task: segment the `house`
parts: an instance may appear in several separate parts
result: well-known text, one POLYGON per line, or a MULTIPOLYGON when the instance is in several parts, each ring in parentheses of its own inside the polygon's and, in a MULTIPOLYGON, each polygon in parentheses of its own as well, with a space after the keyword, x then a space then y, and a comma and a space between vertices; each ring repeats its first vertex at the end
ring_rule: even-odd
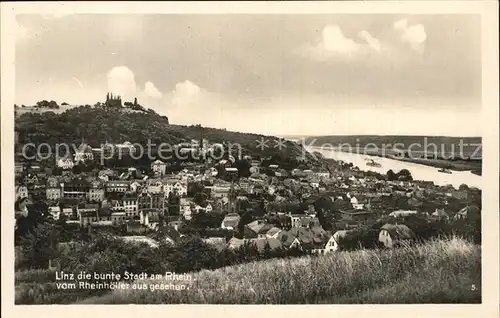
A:
POLYGON ((61 185, 58 180, 57 178, 51 177, 47 179, 45 191, 46 191, 46 199, 50 201, 54 201, 59 200, 62 196, 62 192, 61 185))
POLYGON ((127 193, 122 197, 121 202, 122 200, 123 209, 127 218, 132 218, 138 216, 138 202, 137 195, 134 195, 130 193, 127 193))
POLYGON ((18 174, 22 173, 24 170, 24 164, 20 163, 15 163, 15 173, 18 174))
POLYGON ((259 238, 243 239, 239 239, 234 237, 229 240, 226 246, 230 249, 237 249, 248 244, 248 245, 252 245, 256 247, 259 252, 263 252, 267 245, 271 250, 275 250, 281 248, 282 246, 281 242, 277 239, 273 238, 259 238))
POLYGON ((24 177, 24 183, 27 184, 34 184, 39 182, 38 178, 36 174, 30 174, 32 173, 28 174, 24 177))
POLYGON ((328 171, 320 170, 321 171, 317 171, 313 172, 313 175, 316 177, 321 179, 328 178, 330 177, 330 173, 328 171))
POLYGON ((389 212, 389 216, 399 218, 397 217, 402 218, 407 217, 411 215, 416 215, 417 213, 417 211, 415 210, 396 210, 398 211, 394 211, 390 213, 389 212))
MULTIPOLYGON (((110 208, 112 213, 117 212, 123 212, 125 211, 121 200, 110 200, 112 201, 107 201, 108 203, 108 208, 110 208)), ((104 207, 104 204, 103 205, 104 207)))
POLYGON ((221 224, 221 228, 223 229, 234 230, 236 229, 240 221, 240 217, 238 214, 232 213, 230 213, 226 215, 221 224))
POLYGON ((273 227, 271 224, 269 224, 262 220, 256 220, 246 225, 245 226, 246 229, 250 230, 248 236, 251 237, 266 237, 266 233, 273 227))
POLYGON ((292 228, 295 227, 302 227, 302 219, 303 215, 301 214, 294 214, 288 213, 288 218, 290 219, 289 223, 290 222, 292 228))
POLYGON ((169 179, 171 180, 166 180, 166 181, 163 186, 163 191, 167 197, 170 193, 181 196, 186 196, 187 194, 187 183, 179 180, 173 180, 169 179))
POLYGON ((117 177, 117 172, 113 170, 109 169, 104 169, 106 170, 100 170, 98 173, 98 178, 106 182, 113 179, 117 177))
POLYGON ((119 226, 125 224, 127 217, 125 212, 112 212, 111 215, 111 221, 114 227, 115 226, 119 226))
POLYGON ((16 201, 20 199, 27 198, 28 196, 28 188, 24 185, 20 185, 15 187, 15 199, 16 201))
POLYGON ((219 198, 228 197, 229 191, 230 191, 230 187, 231 186, 223 184, 225 185, 215 185, 211 187, 206 187, 210 189, 211 198, 215 199, 219 198))
POLYGON ((323 249, 325 245, 329 238, 327 234, 323 229, 319 228, 313 228, 297 227, 289 230, 288 232, 299 240, 300 244, 300 248, 303 250, 311 250, 311 251, 323 249))
POLYGON ((91 201, 97 202, 101 202, 104 200, 105 196, 105 192, 104 185, 102 181, 103 180, 95 179, 90 182, 90 187, 87 198, 91 201))
POLYGON ((111 221, 111 214, 113 213, 112 209, 108 206, 102 206, 98 209, 97 214, 98 220, 96 221, 111 221))
POLYGON ((124 193, 130 190, 130 182, 125 180, 113 180, 111 181, 107 181, 105 184, 105 189, 106 193, 124 193))
POLYGON ((337 251, 341 249, 341 240, 347 236, 350 231, 351 230, 341 230, 335 232, 328 241, 325 246, 325 253, 327 253, 337 251))
POLYGON ((89 211, 87 212, 82 212, 79 214, 80 226, 85 228, 86 227, 91 223, 93 222, 97 222, 98 220, 97 211, 89 211))
POLYGON ((236 178, 238 175, 238 169, 234 167, 226 167, 225 170, 226 177, 227 176, 231 178, 236 178))
POLYGON ((68 219, 73 218, 74 212, 74 210, 73 205, 66 203, 64 203, 60 205, 61 211, 61 215, 63 215, 67 217, 68 219))
POLYGON ((102 155, 108 157, 106 158, 116 157, 120 159, 127 155, 131 155, 135 154, 136 150, 136 147, 129 142, 127 141, 121 144, 111 144, 107 142, 106 143, 101 145, 102 153, 102 155))
POLYGON ((99 205, 95 204, 84 203, 82 204, 78 204, 76 210, 78 218, 83 213, 93 212, 97 212, 99 208, 99 205))
POLYGON ((211 204, 210 203, 206 203, 208 204, 205 206, 205 211, 206 213, 210 213, 213 212, 213 208, 211 204))
POLYGON ((83 142, 82 142, 78 148, 75 152, 74 157, 75 162, 77 163, 81 161, 83 162, 88 160, 92 160, 94 159, 92 149, 89 145, 83 142))
POLYGON ((386 224, 382 226, 379 235, 379 242, 383 244, 387 248, 395 247, 405 243, 411 242, 415 237, 415 235, 412 230, 405 225, 401 224, 386 224))
POLYGON ((299 248, 301 247, 301 243, 297 237, 288 231, 283 231, 279 232, 276 238, 277 239, 279 240, 284 248, 289 248, 287 249, 294 248, 299 248))
POLYGON ((56 163, 57 167, 58 167, 64 170, 69 170, 73 168, 74 167, 74 163, 72 159, 70 158, 62 158, 56 161, 58 162, 56 163))
POLYGON ((193 211, 192 211, 191 207, 193 204, 194 203, 190 200, 185 199, 187 198, 181 198, 180 203, 180 207, 181 211, 180 212, 183 216, 185 220, 191 220, 193 211))
POLYGON ((166 172, 166 164, 160 160, 155 160, 151 165, 151 169, 153 172, 155 176, 164 176, 166 172))
POLYGON ((66 198, 85 199, 87 196, 88 190, 89 192, 90 185, 86 180, 82 179, 73 179, 68 182, 63 183, 61 184, 63 197, 66 198))
POLYGON ((321 226, 318 218, 314 215, 308 215, 310 216, 305 216, 301 217, 300 222, 302 227, 311 228, 315 227, 319 227, 321 226))
POLYGON ((269 229, 265 235, 266 237, 271 238, 277 238, 279 234, 279 233, 283 230, 277 227, 273 227, 269 229))
POLYGON ((146 183, 146 189, 149 193, 153 194, 154 193, 160 193, 165 192, 168 196, 169 191, 164 191, 164 185, 161 179, 148 179, 146 183))
POLYGON ((346 210, 348 211, 343 210, 345 211, 340 211, 342 219, 346 220, 359 222, 364 221, 365 221, 374 217, 375 217, 374 213, 373 213, 369 211, 360 210, 362 211, 356 210, 346 210))
POLYGON ((49 206, 48 209, 49 214, 56 220, 58 220, 60 218, 61 214, 61 207, 59 206, 49 206))
POLYGON ((144 190, 138 195, 137 200, 137 211, 139 212, 145 209, 153 208, 152 207, 152 196, 148 191, 144 190))
POLYGON ((463 208, 454 215, 453 219, 456 220, 462 219, 466 219, 480 215, 481 211, 480 210, 477 206, 473 205, 471 205, 463 208))
POLYGON ((165 207, 165 202, 167 199, 167 197, 163 194, 165 193, 152 193, 151 196, 151 208, 155 209, 159 209, 160 211, 164 211, 165 207))
POLYGON ((162 211, 158 209, 146 209, 141 211, 140 216, 140 223, 149 228, 153 229, 157 229, 159 225, 161 214, 162 216, 162 211))
POLYGON ((430 215, 434 218, 440 220, 447 220, 449 219, 449 215, 445 212, 443 208, 436 208, 435 211, 430 215))

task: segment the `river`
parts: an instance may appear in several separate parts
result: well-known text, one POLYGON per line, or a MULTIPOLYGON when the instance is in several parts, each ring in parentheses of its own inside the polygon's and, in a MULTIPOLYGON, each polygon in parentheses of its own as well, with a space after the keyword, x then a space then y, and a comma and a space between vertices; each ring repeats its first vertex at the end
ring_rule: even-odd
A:
POLYGON ((318 147, 305 146, 306 150, 310 152, 316 151, 320 153, 326 158, 334 159, 343 161, 347 163, 351 163, 356 166, 361 170, 366 171, 374 171, 385 175, 387 171, 391 169, 395 172, 405 169, 409 170, 415 180, 432 181, 436 184, 442 186, 450 184, 457 188, 462 184, 475 187, 481 189, 482 177, 474 174, 469 171, 452 171, 452 174, 440 173, 437 168, 429 166, 386 158, 372 156, 355 153, 342 152, 330 149, 322 149, 318 147), (381 167, 366 166, 367 159, 372 159, 381 164, 381 167))

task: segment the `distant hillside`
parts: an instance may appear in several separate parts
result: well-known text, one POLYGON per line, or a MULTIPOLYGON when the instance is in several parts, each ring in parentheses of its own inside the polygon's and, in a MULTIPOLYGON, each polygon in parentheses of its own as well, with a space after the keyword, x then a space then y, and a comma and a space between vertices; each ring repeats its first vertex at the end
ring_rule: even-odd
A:
MULTIPOLYGON (((436 144, 438 153, 444 153, 459 152, 461 141, 463 145, 463 151, 465 155, 472 154, 482 143, 482 137, 460 137, 438 136, 409 136, 387 135, 350 135, 338 136, 310 136, 306 138, 306 144, 319 147, 325 144, 330 144, 337 148, 344 144, 348 144, 353 148, 358 147, 362 148, 369 144, 373 144, 380 148, 384 145, 389 148, 396 146, 399 150, 408 149, 413 143, 412 151, 416 152, 425 150, 426 145, 428 145, 428 149, 433 150, 431 144, 436 144)), ((476 159, 482 157, 482 148, 475 155, 476 159)))
MULTIPOLYGON (((158 290, 117 290, 101 297, 94 297, 79 302, 85 304, 176 304, 183 303, 206 304, 364 304, 441 303, 481 303, 481 252, 480 247, 459 239, 429 241, 419 246, 388 250, 363 250, 336 253, 326 256, 268 260, 223 268, 215 270, 204 270, 197 273, 192 273, 194 281, 187 282, 189 289, 180 291, 158 290)), ((153 281, 143 281, 147 284, 168 284, 173 282, 163 280, 153 281)))
MULTIPOLYGON (((284 144, 280 151, 278 147, 279 138, 274 136, 268 136, 257 134, 235 132, 226 130, 206 127, 171 125, 172 129, 185 135, 193 139, 199 139, 201 136, 213 143, 221 143, 225 141, 238 144, 249 153, 261 156, 271 156, 279 153, 282 157, 293 158, 302 155, 302 145, 286 140, 282 140, 284 144), (258 148, 259 142, 262 138, 267 141, 265 149, 258 148)), ((309 153, 305 152, 307 159, 312 159, 309 153)))

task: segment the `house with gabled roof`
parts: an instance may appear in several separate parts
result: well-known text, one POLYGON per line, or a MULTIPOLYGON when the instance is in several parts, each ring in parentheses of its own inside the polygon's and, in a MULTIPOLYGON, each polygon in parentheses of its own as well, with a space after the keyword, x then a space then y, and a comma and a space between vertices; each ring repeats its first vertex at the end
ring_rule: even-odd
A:
POLYGON ((405 243, 409 243, 415 239, 415 235, 412 230, 405 225, 401 224, 385 224, 381 229, 379 235, 379 242, 383 244, 384 246, 389 248, 398 246, 405 243))

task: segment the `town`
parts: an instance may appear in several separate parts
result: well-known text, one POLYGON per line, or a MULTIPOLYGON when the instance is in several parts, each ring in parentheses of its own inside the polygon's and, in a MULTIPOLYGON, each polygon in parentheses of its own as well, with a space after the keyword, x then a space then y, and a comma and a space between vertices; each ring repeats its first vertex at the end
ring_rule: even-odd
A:
POLYGON ((363 243, 364 247, 375 246, 391 247, 415 238, 416 229, 408 228, 403 219, 413 217, 424 221, 423 227, 427 229, 432 224, 443 224, 480 214, 481 190, 463 185, 458 189, 451 186, 441 187, 427 181, 412 180, 410 171, 388 172, 386 176, 371 172, 366 172, 343 162, 322 158, 317 161, 299 161, 295 168, 284 169, 278 160, 268 157, 256 158, 246 154, 232 152, 225 143, 211 143, 201 135, 199 139, 174 146, 188 158, 175 166, 168 160, 151 159, 148 167, 130 166, 128 158, 137 151, 136 146, 126 140, 120 143, 104 143, 96 149, 82 141, 74 152, 48 162, 27 164, 20 154, 16 158, 15 213, 18 224, 32 209, 57 221, 64 222, 70 233, 65 240, 77 240, 82 233, 89 236, 102 232, 112 233, 128 241, 146 242, 157 247, 159 239, 174 245, 185 235, 195 234, 208 244, 220 249, 236 249, 245 244, 254 244, 260 252, 265 248, 276 249, 298 249, 316 254, 322 254, 343 249, 341 242, 349 233, 378 224, 377 233, 370 244, 363 243), (214 160, 214 149, 218 149, 222 157, 214 160))

